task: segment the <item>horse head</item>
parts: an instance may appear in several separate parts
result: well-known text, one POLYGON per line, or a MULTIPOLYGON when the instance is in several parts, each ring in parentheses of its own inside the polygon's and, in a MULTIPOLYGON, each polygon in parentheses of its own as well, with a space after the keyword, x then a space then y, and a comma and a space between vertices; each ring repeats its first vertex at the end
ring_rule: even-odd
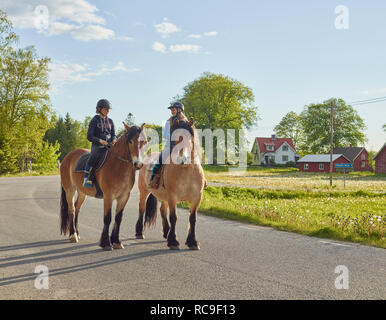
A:
POLYGON ((125 129, 126 144, 127 144, 129 152, 129 156, 132 160, 134 167, 138 170, 142 168, 143 164, 139 159, 140 150, 143 146, 147 144, 147 139, 144 128, 145 128, 145 123, 139 127, 134 125, 130 127, 129 125, 123 122, 125 129))

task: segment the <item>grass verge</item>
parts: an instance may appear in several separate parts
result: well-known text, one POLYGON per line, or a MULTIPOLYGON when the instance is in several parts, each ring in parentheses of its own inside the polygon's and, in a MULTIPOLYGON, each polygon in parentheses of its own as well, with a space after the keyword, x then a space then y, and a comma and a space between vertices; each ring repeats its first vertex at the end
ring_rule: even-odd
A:
MULTIPOLYGON (((272 227, 279 230, 294 232, 309 236, 354 242, 379 247, 386 248, 386 216, 384 208, 386 207, 386 193, 372 192, 362 190, 350 192, 315 192, 284 190, 268 190, 232 187, 206 187, 199 211, 204 214, 221 218, 272 227)), ((187 203, 182 203, 181 206, 187 208, 187 203)))

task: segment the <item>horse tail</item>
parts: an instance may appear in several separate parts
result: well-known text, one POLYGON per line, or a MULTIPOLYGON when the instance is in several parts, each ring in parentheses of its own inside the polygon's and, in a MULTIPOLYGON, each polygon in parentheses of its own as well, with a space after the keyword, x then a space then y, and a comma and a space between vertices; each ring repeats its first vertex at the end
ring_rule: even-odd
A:
POLYGON ((145 226, 149 227, 155 225, 157 216, 158 202, 157 198, 152 194, 150 193, 146 202, 145 219, 145 223, 144 221, 145 226))
POLYGON ((60 224, 61 234, 62 234, 66 235, 69 228, 69 218, 68 205, 66 197, 66 192, 62 185, 61 190, 60 209, 60 224))

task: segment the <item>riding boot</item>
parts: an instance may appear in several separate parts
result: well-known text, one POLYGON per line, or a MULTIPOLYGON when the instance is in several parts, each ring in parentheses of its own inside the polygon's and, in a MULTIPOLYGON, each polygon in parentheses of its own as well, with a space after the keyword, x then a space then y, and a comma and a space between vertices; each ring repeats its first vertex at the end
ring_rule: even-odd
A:
POLYGON ((90 167, 88 163, 87 163, 85 167, 84 176, 84 181, 83 186, 91 188, 93 187, 93 184, 91 178, 91 174, 93 167, 90 167))
POLYGON ((152 170, 152 174, 148 185, 149 188, 157 189, 159 185, 160 175, 160 173, 158 172, 161 166, 161 164, 160 163, 156 163, 153 168, 152 170))

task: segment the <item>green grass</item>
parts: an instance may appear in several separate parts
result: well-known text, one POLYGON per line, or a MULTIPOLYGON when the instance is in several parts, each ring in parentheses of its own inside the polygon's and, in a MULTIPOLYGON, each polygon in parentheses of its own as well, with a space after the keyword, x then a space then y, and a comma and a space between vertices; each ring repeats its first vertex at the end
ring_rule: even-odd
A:
POLYGON ((27 172, 29 171, 14 173, 9 173, 1 175, 0 174, 0 178, 5 177, 18 177, 37 176, 41 176, 58 175, 60 174, 59 169, 55 169, 57 170, 47 170, 33 171, 27 172))
MULTIPOLYGON (((327 191, 332 190, 330 184, 329 173, 312 173, 302 172, 295 168, 283 168, 249 167, 245 170, 239 170, 235 167, 223 166, 204 166, 205 175, 208 182, 217 183, 225 185, 251 187, 267 189, 301 190, 312 191, 327 191), (228 168, 232 168, 231 172, 228 168)), ((333 173, 333 190, 344 191, 353 191, 364 190, 381 192, 386 190, 386 174, 380 174, 377 175, 371 172, 350 172, 346 177, 346 185, 344 188, 344 175, 341 173, 333 173)))
MULTIPOLYGON (((267 190, 233 187, 206 187, 199 212, 224 219, 229 219, 254 224, 273 227, 279 230, 295 232, 306 235, 345 241, 349 241, 386 248, 386 216, 385 212, 386 202, 386 193, 363 191, 341 192, 337 191, 325 192, 314 192, 287 190, 267 190)), ((187 203, 181 206, 187 207, 187 203)))

